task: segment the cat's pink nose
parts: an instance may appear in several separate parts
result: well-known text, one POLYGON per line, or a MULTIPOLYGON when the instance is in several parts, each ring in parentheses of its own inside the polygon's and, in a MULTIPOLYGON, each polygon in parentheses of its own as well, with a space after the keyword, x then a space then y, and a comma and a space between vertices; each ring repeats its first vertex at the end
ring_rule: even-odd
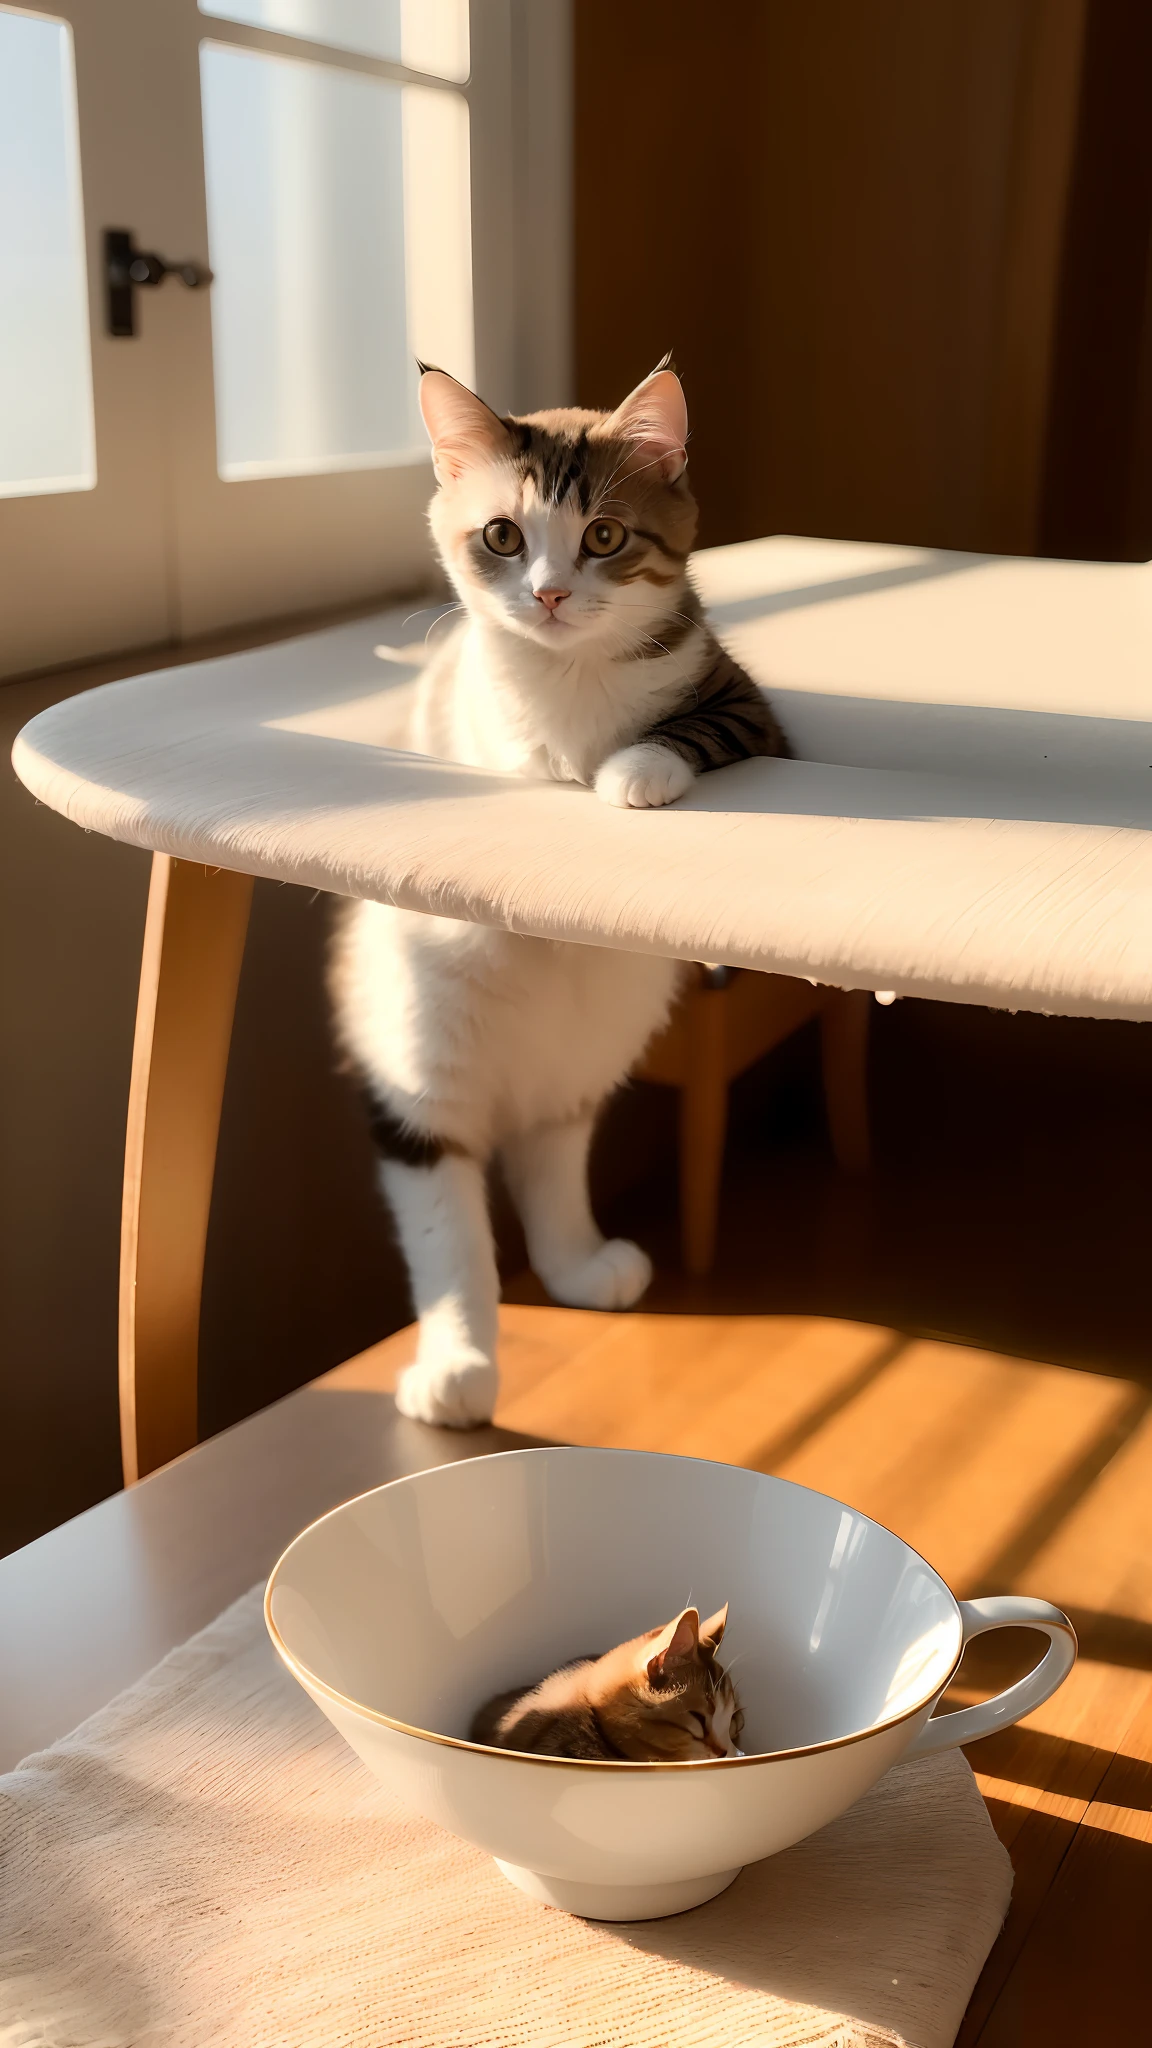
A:
POLYGON ((542 603, 549 612, 555 612, 562 601, 571 595, 570 590, 555 588, 534 590, 534 597, 542 603))

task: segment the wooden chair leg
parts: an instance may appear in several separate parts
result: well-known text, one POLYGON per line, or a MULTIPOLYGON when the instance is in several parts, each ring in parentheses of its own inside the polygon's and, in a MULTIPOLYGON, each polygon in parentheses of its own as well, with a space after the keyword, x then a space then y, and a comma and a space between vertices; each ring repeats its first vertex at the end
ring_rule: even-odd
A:
POLYGON ((234 1010, 253 888, 251 877, 155 854, 149 894, 133 1055, 126 1143, 121 1239, 119 1380, 122 1458, 126 1486, 197 1442, 198 1332, 201 1286, 218 1132, 234 1010))
POLYGON ((836 1162, 842 1171, 855 1175, 867 1171, 870 1161, 870 1138, 867 1093, 867 1054, 871 999, 868 991, 837 992, 821 1013, 823 1079, 828 1126, 836 1162))
POLYGON ((686 1016, 689 1044, 688 1071, 680 1093, 680 1192, 682 1255, 686 1271, 696 1277, 707 1275, 714 1263, 721 1175, 726 1134, 728 1086, 725 1053, 725 1008, 723 991, 700 987, 689 998, 686 1016))

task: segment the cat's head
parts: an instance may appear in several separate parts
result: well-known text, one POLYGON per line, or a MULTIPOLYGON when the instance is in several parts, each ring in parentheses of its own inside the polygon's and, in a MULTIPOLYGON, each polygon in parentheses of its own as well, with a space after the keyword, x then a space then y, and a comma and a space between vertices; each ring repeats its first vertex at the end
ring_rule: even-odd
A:
POLYGON ((661 365, 611 414, 569 409, 504 419, 446 373, 430 368, 422 376, 419 401, 430 437, 439 488, 430 508, 431 525, 444 563, 468 611, 564 656, 594 647, 600 653, 658 652, 659 628, 679 618, 687 557, 696 533, 697 511, 685 475, 687 418, 682 388, 675 373, 661 365))
POLYGON ((669 1623, 611 1651, 585 1677, 586 1690, 608 1738, 623 1757, 649 1761, 696 1761, 737 1754, 744 1718, 732 1680, 719 1664, 716 1653, 726 1626, 727 1606, 701 1624, 696 1608, 686 1608, 669 1623))

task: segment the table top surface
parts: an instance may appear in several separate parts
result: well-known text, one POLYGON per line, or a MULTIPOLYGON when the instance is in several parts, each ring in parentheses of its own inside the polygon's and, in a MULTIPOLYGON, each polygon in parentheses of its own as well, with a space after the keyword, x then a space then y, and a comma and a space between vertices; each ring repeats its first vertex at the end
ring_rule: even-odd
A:
POLYGON ((424 616, 400 610, 277 645, 112 684, 49 709, 24 730, 13 759, 34 794, 91 830, 191 859, 544 936, 772 970, 849 986, 1077 1015, 1152 1017, 1152 566, 1028 561, 783 537, 701 553, 693 569, 717 629, 774 700, 797 759, 748 761, 704 777, 664 812, 620 812, 573 785, 511 777, 405 752, 396 743, 423 653, 424 616))

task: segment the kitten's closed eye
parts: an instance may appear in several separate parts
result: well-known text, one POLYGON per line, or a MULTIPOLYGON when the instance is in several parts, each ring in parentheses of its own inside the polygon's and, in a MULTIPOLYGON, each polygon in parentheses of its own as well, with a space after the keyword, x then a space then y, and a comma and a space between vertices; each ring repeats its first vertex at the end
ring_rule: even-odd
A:
POLYGON ((471 1740, 520 1751, 590 1760, 671 1763, 704 1763, 738 1753, 736 1738, 743 1721, 734 1685, 715 1656, 726 1627, 726 1607, 701 1625, 697 1610, 689 1607, 669 1623, 600 1656, 581 1659, 558 1670, 535 1685, 501 1695, 481 1708, 472 1722, 471 1740))

